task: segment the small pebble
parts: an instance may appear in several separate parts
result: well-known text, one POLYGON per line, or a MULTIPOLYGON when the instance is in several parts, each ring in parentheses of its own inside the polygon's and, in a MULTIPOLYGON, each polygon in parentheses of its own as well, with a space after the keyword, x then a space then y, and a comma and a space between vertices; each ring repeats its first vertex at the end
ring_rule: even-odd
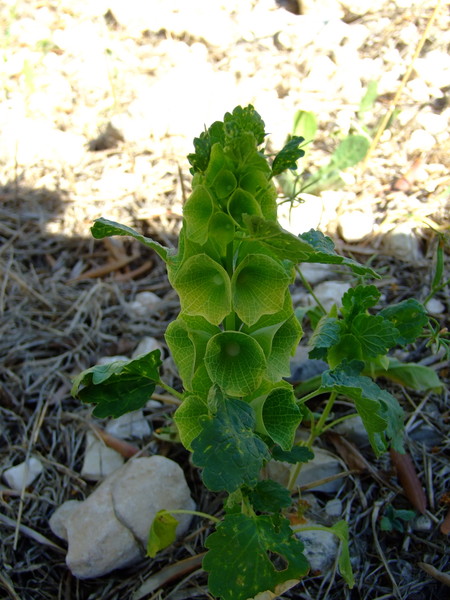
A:
POLYGON ((351 243, 360 241, 372 233, 374 224, 372 215, 358 210, 350 211, 343 214, 339 217, 338 225, 342 238, 347 242, 351 243))
POLYGON ((431 520, 428 516, 424 515, 419 515, 413 522, 413 529, 417 531, 419 531, 426 532, 431 530, 433 526, 433 524, 431 520))
POLYGON ((347 292, 351 285, 345 282, 339 281, 325 281, 315 286, 314 291, 315 294, 323 306, 327 311, 330 310, 333 304, 342 305, 342 297, 346 291, 347 292))
POLYGON ((434 315, 438 315, 442 314, 445 310, 446 308, 444 304, 438 299, 434 298, 431 298, 425 305, 426 310, 431 314, 434 315))
POLYGON ((157 295, 152 292, 146 291, 137 294, 134 301, 129 304, 129 308, 133 315, 137 317, 144 317, 149 315, 154 312, 156 307, 161 303, 161 299, 157 295))
POLYGON ((139 356, 147 354, 155 350, 163 351, 160 342, 156 338, 148 336, 143 338, 138 345, 134 351, 132 355, 133 360, 139 356))
POLYGON ((4 479, 11 489, 21 491, 25 486, 25 488, 32 484, 35 479, 43 472, 44 468, 41 462, 36 457, 31 457, 29 460, 21 463, 4 471, 3 476, 4 479))
POLYGON ((342 515, 343 508, 342 501, 337 498, 334 498, 326 503, 325 508, 325 512, 326 512, 328 516, 338 518, 336 517, 341 517, 342 515))
POLYGON ((100 357, 97 362, 97 365, 101 366, 109 364, 120 361, 128 361, 129 359, 127 356, 123 355, 116 355, 112 356, 108 356, 100 357))
POLYGON ((81 474, 84 479, 91 481, 97 481, 112 473, 122 466, 124 462, 124 458, 117 452, 107 446, 89 431, 86 435, 86 449, 81 474))
POLYGON ((115 419, 113 419, 106 425, 106 431, 112 435, 121 439, 131 439, 136 438, 141 439, 147 437, 151 434, 151 428, 144 416, 142 410, 137 410, 125 414, 115 419))

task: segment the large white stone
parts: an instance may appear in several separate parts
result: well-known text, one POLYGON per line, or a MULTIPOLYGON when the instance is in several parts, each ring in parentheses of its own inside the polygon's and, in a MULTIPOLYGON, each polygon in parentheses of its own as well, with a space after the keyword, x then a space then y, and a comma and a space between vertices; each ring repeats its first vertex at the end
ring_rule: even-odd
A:
POLYGON ((413 225, 409 223, 402 223, 395 226, 385 237, 383 241, 383 244, 386 250, 393 256, 401 260, 409 262, 418 262, 422 257, 417 236, 413 225))
POLYGON ((348 211, 339 216, 338 225, 342 238, 349 243, 361 241, 372 233, 374 225, 373 215, 359 210, 348 211))
POLYGON ((314 292, 316 296, 327 311, 330 310, 333 304, 342 305, 342 296, 352 286, 348 283, 340 281, 325 281, 314 287, 314 292))
MULTIPOLYGON (((50 525, 54 534, 68 541, 67 565, 75 576, 81 579, 100 577, 116 569, 131 565, 144 557, 146 544, 150 526, 156 513, 163 509, 195 509, 195 504, 191 497, 182 469, 177 463, 161 456, 134 458, 107 478, 88 498, 75 506, 72 500, 69 508, 65 502, 53 515, 50 520, 50 525)), ((187 531, 192 515, 175 515, 179 523, 176 534, 181 535, 187 531)))
MULTIPOLYGON (((331 567, 337 556, 339 542, 337 537, 328 531, 312 530, 310 531, 301 531, 296 534, 298 538, 300 538, 304 545, 304 553, 310 565, 312 571, 318 573, 324 573, 331 567)), ((316 525, 312 522, 305 525, 316 525)))

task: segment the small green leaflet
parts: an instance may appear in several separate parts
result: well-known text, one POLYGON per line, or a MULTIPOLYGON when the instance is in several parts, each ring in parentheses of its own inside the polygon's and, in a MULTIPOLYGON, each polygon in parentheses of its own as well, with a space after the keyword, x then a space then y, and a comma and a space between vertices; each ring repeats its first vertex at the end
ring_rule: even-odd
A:
POLYGON ((178 430, 181 441, 185 448, 191 450, 191 443, 202 431, 202 426, 201 417, 208 417, 208 409, 206 401, 198 396, 192 395, 185 395, 182 403, 177 409, 174 416, 174 420, 178 430))
POLYGON ((74 379, 71 392, 74 397, 78 397, 82 402, 96 404, 92 415, 101 418, 109 416, 116 418, 126 413, 142 408, 150 398, 154 391, 156 385, 160 379, 158 370, 161 365, 159 349, 133 360, 127 361, 119 361, 105 365, 97 365, 82 372, 74 379))
POLYGON ((91 229, 92 236, 96 239, 100 239, 117 235, 122 236, 131 236, 139 242, 155 251, 166 263, 171 251, 157 242, 140 234, 131 228, 127 226, 114 222, 104 218, 95 219, 95 222, 91 229))
POLYGON ((176 529, 178 525, 178 521, 166 510, 159 510, 156 514, 152 523, 148 538, 147 549, 147 556, 154 558, 159 551, 171 545, 176 540, 176 529))
POLYGON ((367 309, 376 305, 381 295, 378 289, 373 285, 359 285, 354 288, 350 288, 342 297, 342 307, 341 311, 347 322, 350 323, 357 314, 366 312, 367 309))
POLYGON ((345 360, 334 370, 329 370, 322 374, 322 386, 324 390, 333 391, 352 399, 368 433, 370 443, 376 454, 380 455, 387 450, 389 439, 393 449, 403 453, 403 412, 397 401, 393 396, 373 382, 370 378, 360 375, 364 363, 357 361, 349 362, 345 360))
POLYGON ((272 480, 268 479, 269 480, 263 480, 258 482, 254 489, 248 491, 247 495, 254 509, 255 510, 261 512, 277 512, 291 505, 291 492, 280 484, 272 480))
POLYGON ((255 419, 254 412, 250 405, 243 401, 232 398, 221 397, 219 391, 214 403, 217 413, 199 419, 202 429, 201 433, 190 443, 193 450, 193 461, 196 466, 203 467, 202 476, 205 485, 212 491, 225 491, 232 493, 244 484, 252 488, 257 483, 260 471, 264 462, 271 458, 266 444, 254 433, 255 419))
POLYGON ((312 348, 309 354, 309 358, 314 359, 323 359, 326 357, 328 349, 338 343, 340 338, 341 326, 337 318, 329 317, 326 315, 321 318, 314 331, 308 343, 308 345, 312 348))
POLYGON ((286 144, 283 148, 276 156, 272 165, 272 176, 276 176, 288 169, 294 170, 297 169, 297 160, 304 156, 305 152, 299 147, 305 140, 303 137, 293 136, 286 144))
POLYGON ((277 593, 280 585, 287 581, 298 580, 306 574, 309 567, 303 552, 303 543, 294 537, 289 521, 280 515, 251 517, 243 514, 230 514, 219 524, 215 532, 208 537, 205 544, 209 550, 203 561, 203 567, 209 574, 208 582, 210 593, 223 600, 246 600, 255 596, 262 591, 271 591, 277 593), (286 568, 280 567, 271 560, 270 556, 280 556, 287 562, 286 568))
POLYGON ((408 344, 414 342, 418 336, 422 333, 423 328, 428 322, 427 312, 421 303, 414 299, 410 298, 399 303, 388 307, 380 311, 379 315, 392 322, 398 330, 400 334, 397 339, 397 343, 401 345, 408 344))
POLYGON ((282 450, 277 444, 271 450, 272 455, 273 459, 279 461, 283 462, 287 462, 291 464, 304 463, 314 458, 314 454, 310 449, 305 446, 294 446, 291 450, 287 451, 282 450))

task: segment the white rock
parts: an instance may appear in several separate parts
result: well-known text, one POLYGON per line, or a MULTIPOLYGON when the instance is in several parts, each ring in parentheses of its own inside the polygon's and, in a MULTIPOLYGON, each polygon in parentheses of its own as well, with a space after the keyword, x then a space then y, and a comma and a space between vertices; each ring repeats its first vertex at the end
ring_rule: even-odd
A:
POLYGON ((338 225, 342 238, 349 243, 361 241, 372 233, 374 224, 373 217, 371 214, 357 210, 353 211, 349 211, 339 216, 338 225))
POLYGON ((132 313, 137 317, 142 317, 147 316, 153 313, 157 307, 161 302, 161 298, 152 292, 148 291, 144 291, 137 294, 134 301, 129 304, 129 308, 132 313))
POLYGON ((369 441, 367 432, 359 415, 356 415, 355 417, 347 419, 334 427, 333 430, 341 435, 359 447, 365 447, 369 445, 369 441))
MULTIPOLYGON (((296 482, 297 486, 306 485, 337 474, 343 470, 338 460, 333 455, 322 449, 313 447, 314 459, 302 465, 302 469, 296 482)), ((265 471, 267 476, 272 479, 285 486, 287 485, 292 466, 286 463, 275 461, 270 461, 267 465, 265 471)), ((336 480, 312 487, 307 491, 317 491, 331 493, 337 492, 342 484, 341 479, 336 480)))
POLYGON ((407 150, 410 154, 416 151, 425 151, 430 150, 436 145, 436 140, 434 136, 429 133, 424 129, 418 129, 413 131, 409 139, 407 140, 406 145, 407 150))
POLYGON ((445 52, 438 50, 434 50, 427 53, 423 58, 419 58, 415 61, 414 68, 417 74, 429 84, 438 88, 442 88, 448 85, 450 78, 450 56, 445 52))
POLYGON ((433 527, 433 523, 429 517, 425 515, 420 515, 416 518, 415 518, 412 524, 414 530, 423 532, 430 531, 433 527))
POLYGON ((278 210, 278 219, 281 226, 286 230, 296 235, 309 231, 311 229, 317 229, 321 221, 323 210, 323 202, 320 197, 310 194, 301 194, 302 203, 291 206, 288 202, 279 205, 278 210))
POLYGON ((67 541, 68 537, 67 530, 67 522, 70 517, 74 512, 82 503, 82 501, 74 500, 70 500, 63 503, 52 515, 49 522, 51 529, 56 536, 67 541))
POLYGON ((345 282, 331 280, 333 281, 325 281, 314 287, 314 292, 317 297, 326 310, 330 310, 333 304, 342 305, 342 295, 350 289, 351 285, 345 282))
POLYGON ((124 459, 120 454, 113 449, 107 446, 91 432, 86 433, 86 446, 81 475, 84 479, 92 481, 97 481, 107 476, 115 471, 123 465, 124 459))
POLYGON ((443 132, 448 132, 448 120, 445 114, 437 114, 430 112, 425 112, 423 111, 418 114, 417 118, 417 122, 423 127, 423 129, 433 136, 443 132))
POLYGON ((339 518, 342 516, 343 508, 342 501, 337 498, 328 501, 325 506, 325 511, 328 516, 334 518, 339 518))
POLYGON ((100 366, 109 364, 120 361, 128 361, 129 359, 127 356, 123 355, 115 355, 113 356, 108 356, 100 357, 97 362, 97 365, 101 365, 100 366))
MULTIPOLYGON (((157 511, 164 509, 182 509, 193 510, 195 506, 181 468, 174 462, 162 456, 151 456, 131 460, 110 476, 83 502, 69 508, 64 504, 56 511, 50 520, 50 525, 55 535, 64 534, 63 538, 68 540, 67 565, 75 576, 81 579, 100 577, 115 569, 125 567, 136 562, 144 557, 149 528, 157 511), (62 510, 66 520, 60 519, 62 510)), ((179 523, 176 534, 181 535, 187 531, 192 515, 175 515, 179 523)))
POLYGON ((44 468, 41 462, 36 457, 31 457, 30 459, 8 469, 3 472, 3 477, 4 479, 11 489, 21 491, 25 486, 25 488, 32 484, 35 479, 43 472, 44 468))
POLYGON ((301 272, 305 278, 310 284, 315 285, 325 280, 332 278, 334 273, 332 266, 325 264, 302 263, 300 267, 301 272))
POLYGON ((160 342, 156 338, 148 336, 143 338, 139 343, 132 355, 133 360, 134 359, 141 355, 149 353, 155 350, 160 350, 162 353, 162 347, 160 342))
MULTIPOLYGON (((338 539, 334 534, 326 531, 314 530, 310 531, 301 531, 296 534, 301 540, 305 546, 304 553, 310 565, 312 571, 323 573, 327 571, 332 565, 336 558, 339 544, 338 539)), ((316 524, 311 522, 306 525, 314 526, 316 524)))
POLYGON ((445 310, 446 308, 445 306, 439 299, 435 298, 431 298, 425 305, 425 307, 430 314, 434 315, 438 315, 442 314, 445 310))
POLYGON ((383 240, 383 244, 388 252, 398 259, 409 262, 415 262, 420 260, 422 256, 419 245, 418 239, 414 230, 414 226, 409 223, 401 223, 388 232, 383 240))
POLYGON ((407 85, 407 89, 409 92, 411 99, 416 102, 425 103, 430 100, 430 89, 427 85, 422 78, 416 78, 409 81, 407 85))
POLYGON ((136 438, 141 439, 151 435, 151 428, 148 422, 145 418, 142 410, 137 410, 125 414, 115 419, 113 419, 106 425, 106 431, 112 435, 121 439, 129 439, 136 438))

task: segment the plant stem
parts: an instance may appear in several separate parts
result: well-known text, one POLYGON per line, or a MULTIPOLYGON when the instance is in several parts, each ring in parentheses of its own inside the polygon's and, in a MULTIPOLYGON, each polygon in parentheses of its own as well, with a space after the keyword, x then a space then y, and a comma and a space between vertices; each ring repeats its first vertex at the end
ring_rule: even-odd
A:
POLYGON ((323 313, 325 315, 328 313, 320 301, 315 294, 310 284, 306 279, 301 271, 298 267, 296 267, 296 271, 298 275, 299 275, 301 279, 303 284, 308 291, 314 299, 320 309, 323 313))
POLYGON ((322 433, 331 429, 340 423, 345 421, 351 419, 355 418, 357 416, 357 412, 352 414, 348 415, 338 418, 322 428, 322 433))
POLYGON ((165 512, 167 513, 174 514, 189 514, 194 516, 198 516, 204 518, 206 518, 216 523, 220 523, 220 519, 213 516, 207 513, 201 512, 201 511, 182 509, 173 509, 167 510, 166 508, 165 512))
POLYGON ((183 394, 179 392, 167 384, 160 380, 159 382, 158 380, 158 385, 177 398, 182 401, 184 399, 183 394))

